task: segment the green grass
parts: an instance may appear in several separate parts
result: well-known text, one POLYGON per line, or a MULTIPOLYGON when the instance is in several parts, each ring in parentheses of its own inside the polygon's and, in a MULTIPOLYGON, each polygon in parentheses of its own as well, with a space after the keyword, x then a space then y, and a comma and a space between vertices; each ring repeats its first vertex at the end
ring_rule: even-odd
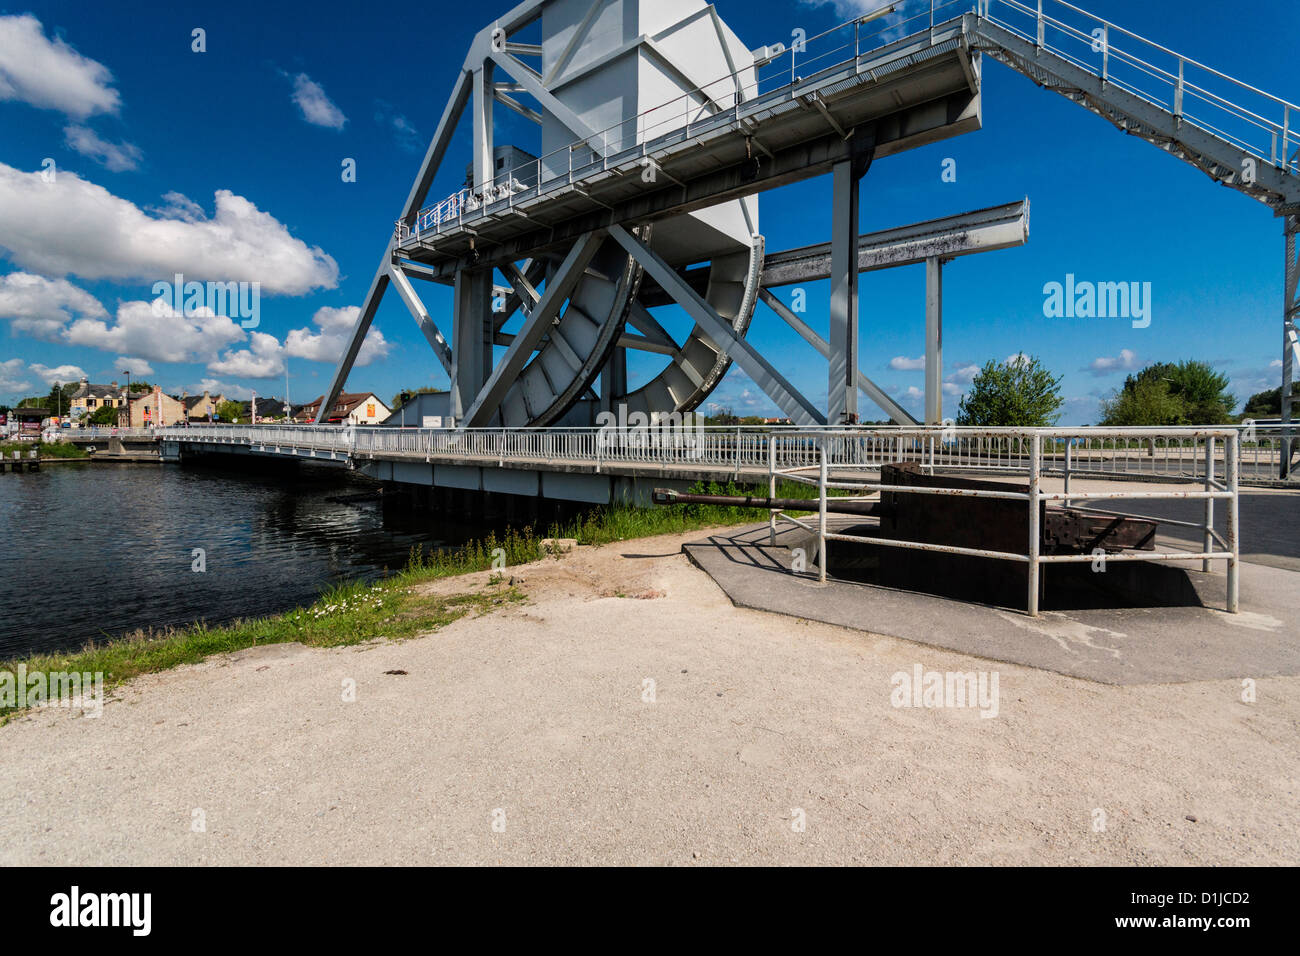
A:
MULTIPOLYGON (((33 656, 0 662, 0 671, 14 672, 22 662, 29 673, 57 671, 103 673, 106 691, 138 676, 255 646, 292 642, 320 648, 352 645, 378 639, 399 640, 433 632, 468 613, 483 613, 524 599, 523 594, 507 583, 506 574, 495 574, 479 591, 443 596, 421 594, 418 584, 502 566, 508 569, 546 557, 535 529, 508 530, 500 539, 493 533, 455 550, 426 552, 420 547, 412 548, 405 569, 374 582, 348 582, 329 587, 313 604, 276 615, 244 619, 217 626, 200 623, 175 629, 139 631, 85 647, 78 651, 33 656)), ((545 537, 576 538, 583 546, 755 521, 766 515, 765 510, 707 505, 644 508, 620 506, 595 510, 569 522, 551 525, 545 537)), ((729 484, 699 484, 691 490, 710 494, 755 494, 758 488, 729 484)), ((778 488, 778 497, 806 496, 809 488, 791 483, 778 488)), ((0 725, 16 715, 19 709, 0 706, 0 725)))
POLYGON ((83 449, 73 444, 63 442, 49 443, 42 441, 35 442, 10 442, 0 444, 0 454, 7 458, 11 458, 14 451, 19 451, 25 461, 30 451, 36 448, 40 458, 86 458, 90 455, 83 449))

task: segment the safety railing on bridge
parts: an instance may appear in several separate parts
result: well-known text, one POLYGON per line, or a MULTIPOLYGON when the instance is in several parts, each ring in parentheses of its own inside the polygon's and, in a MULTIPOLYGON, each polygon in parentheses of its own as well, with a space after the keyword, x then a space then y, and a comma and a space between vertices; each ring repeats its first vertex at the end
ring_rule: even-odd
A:
MULTIPOLYGON (((784 426, 701 426, 677 422, 624 427, 592 428, 435 429, 358 426, 196 424, 155 430, 152 435, 165 440, 253 445, 273 453, 277 448, 327 451, 352 457, 466 458, 486 461, 589 464, 597 471, 617 464, 688 468, 736 474, 766 471, 774 447, 782 469, 816 466, 824 453, 832 467, 874 471, 884 464, 913 461, 929 469, 954 468, 992 473, 1024 471, 1030 452, 1025 431, 1014 429, 975 429, 952 426, 862 426, 853 428, 810 430, 784 426)), ((1067 485, 1075 477, 1178 481, 1201 479, 1223 467, 1227 446, 1207 435, 1239 434, 1239 473, 1245 479, 1272 480, 1278 476, 1284 449, 1294 459, 1300 452, 1300 441, 1285 442, 1286 425, 1247 425, 1210 429, 1192 427, 1152 429, 1100 428, 1053 429, 1039 434, 1043 474, 1059 475, 1067 485)))
POLYGON ((935 26, 974 10, 973 0, 897 0, 807 38, 798 30, 789 43, 773 43, 759 60, 648 109, 629 115, 610 125, 549 152, 526 165, 504 170, 477 191, 464 189, 418 212, 411 223, 397 219, 394 234, 397 243, 444 231, 444 224, 462 224, 466 215, 505 202, 507 209, 517 202, 583 183, 587 178, 638 161, 649 164, 655 153, 706 131, 737 122, 749 112, 771 106, 771 96, 793 92, 821 75, 843 69, 897 40, 933 32, 935 26))
POLYGON ((771 45, 755 64, 738 69, 655 107, 639 112, 543 155, 526 166, 505 170, 478 191, 464 189, 419 212, 412 223, 397 220, 394 234, 399 243, 423 234, 443 232, 444 223, 462 223, 467 212, 520 201, 569 186, 638 158, 648 162, 655 152, 720 124, 732 124, 776 93, 790 94, 816 77, 862 61, 890 43, 929 34, 970 12, 1072 62, 1079 67, 1270 164, 1300 175, 1300 107, 1061 0, 898 0, 810 37, 796 36, 771 45))
POLYGON ((1114 85, 1231 144, 1262 161, 1300 174, 1300 106, 1272 95, 1101 18, 1063 0, 978 0, 977 13, 991 22, 1101 78, 1106 84, 1114 85))

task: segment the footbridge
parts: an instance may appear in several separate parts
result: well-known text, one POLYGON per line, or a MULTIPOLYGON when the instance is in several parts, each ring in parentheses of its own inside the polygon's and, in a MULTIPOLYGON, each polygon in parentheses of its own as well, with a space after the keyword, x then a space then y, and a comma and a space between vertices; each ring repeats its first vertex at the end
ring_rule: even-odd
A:
MULTIPOLYGON (((593 504, 648 503, 653 487, 687 488, 696 482, 766 483, 776 474, 815 468, 824 452, 832 465, 871 474, 887 463, 918 462, 931 470, 952 468, 990 472, 1025 467, 1028 446, 1020 443, 1030 431, 918 426, 888 426, 806 430, 791 426, 631 425, 600 428, 440 429, 345 426, 196 424, 155 430, 162 460, 173 462, 200 455, 237 455, 348 468, 383 482, 593 504)), ((1207 439, 1204 428, 1108 429, 1085 428, 1044 431, 1045 467, 1063 475, 1124 480, 1193 481, 1225 465, 1226 446, 1207 439)), ((1281 425, 1228 428, 1241 436, 1236 472, 1244 483, 1275 484, 1279 464, 1281 425)))

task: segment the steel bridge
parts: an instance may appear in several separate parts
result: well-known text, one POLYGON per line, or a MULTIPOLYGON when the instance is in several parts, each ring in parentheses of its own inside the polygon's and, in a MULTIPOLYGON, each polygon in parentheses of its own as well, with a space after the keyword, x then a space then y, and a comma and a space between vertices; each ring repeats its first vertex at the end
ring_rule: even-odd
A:
MULTIPOLYGON (((981 216, 1017 220, 1011 206, 899 230, 898 245, 929 230, 931 243, 915 242, 910 255, 867 254, 888 238, 856 236, 859 183, 875 159, 980 128, 982 56, 987 55, 1266 206, 1284 223, 1282 422, 1289 426, 1300 311, 1300 128, 1300 108, 1059 0, 904 0, 793 45, 747 49, 710 8, 693 0, 611 6, 607 0, 526 0, 476 35, 383 254, 324 401, 322 416, 341 391, 388 285, 394 285, 451 381, 451 409, 456 428, 592 425, 598 412, 622 408, 652 416, 696 409, 735 361, 797 425, 856 423, 859 390, 904 426, 916 423, 858 369, 858 271, 908 262, 926 262, 926 423, 941 421, 942 267, 952 256, 1012 245, 970 229, 981 216), (830 171, 833 236, 823 247, 772 252, 757 223, 757 194, 830 171), (828 400, 825 409, 808 400, 745 335, 761 299, 828 360, 828 400), (828 338, 824 339, 768 291, 773 286, 814 277, 832 280, 828 338), (474 154, 467 187, 437 202, 428 194, 464 112, 472 113, 474 154), (498 103, 542 126, 544 153, 505 161, 494 141, 492 106, 498 103), (422 302, 412 278, 454 287, 450 342, 422 302), (642 388, 628 389, 627 349, 665 355, 665 370, 642 388), (667 302, 680 305, 696 325, 683 343, 664 330, 647 309, 667 302), (593 106, 594 92, 616 81, 626 86, 614 106, 593 106), (526 29, 541 23, 542 43, 528 42, 526 29), (503 328, 517 312, 522 324, 512 335, 503 328)), ((1020 238, 1027 238, 1027 203, 1020 238)))

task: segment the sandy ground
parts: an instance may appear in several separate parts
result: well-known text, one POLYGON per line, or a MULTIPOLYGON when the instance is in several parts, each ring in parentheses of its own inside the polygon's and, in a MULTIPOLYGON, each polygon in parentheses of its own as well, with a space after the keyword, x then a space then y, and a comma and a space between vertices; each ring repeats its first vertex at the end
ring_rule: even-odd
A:
MULTIPOLYGON (((735 608, 678 550, 697 534, 622 543, 516 569, 530 600, 415 640, 325 651, 293 645, 257 649, 139 680, 118 692, 97 721, 45 710, 0 728, 0 864, 547 863, 662 864, 1294 864, 1300 861, 1300 677, 1260 680, 1255 703, 1242 703, 1239 680, 1131 687, 1106 686, 826 625, 735 608), (891 675, 917 666, 936 671, 996 671, 999 681, 998 716, 988 719, 972 708, 901 708, 891 705, 891 675), (356 680, 356 702, 343 702, 346 680, 356 680)), ((483 587, 484 574, 439 585, 483 587)))

